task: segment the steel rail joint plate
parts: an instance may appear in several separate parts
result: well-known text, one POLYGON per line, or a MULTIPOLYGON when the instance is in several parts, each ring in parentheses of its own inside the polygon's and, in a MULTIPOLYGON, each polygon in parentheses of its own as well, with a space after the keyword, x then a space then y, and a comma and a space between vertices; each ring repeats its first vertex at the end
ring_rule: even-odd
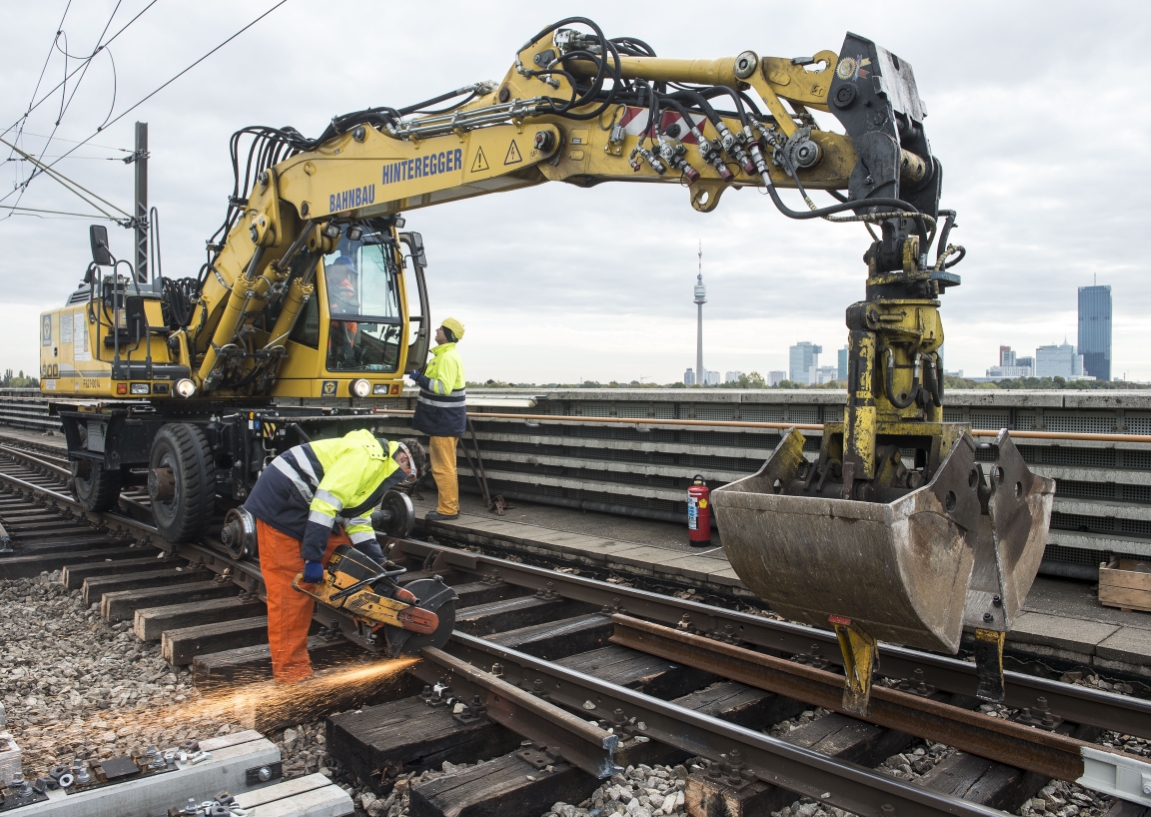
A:
MULTIPOLYGON (((762 781, 866 817, 889 817, 893 806, 896 814, 941 817, 1003 817, 999 811, 907 783, 849 762, 838 760, 743 727, 661 700, 457 631, 444 651, 463 662, 487 667, 496 661, 502 665, 505 679, 543 678, 551 701, 568 708, 585 711, 585 716, 611 719, 616 708, 646 725, 644 736, 718 763, 724 754, 738 748, 748 768, 762 781), (587 710, 587 703, 594 704, 594 710, 587 710)), ((429 679, 435 671, 419 677, 429 679)), ((421 672, 418 664, 412 671, 421 672)))

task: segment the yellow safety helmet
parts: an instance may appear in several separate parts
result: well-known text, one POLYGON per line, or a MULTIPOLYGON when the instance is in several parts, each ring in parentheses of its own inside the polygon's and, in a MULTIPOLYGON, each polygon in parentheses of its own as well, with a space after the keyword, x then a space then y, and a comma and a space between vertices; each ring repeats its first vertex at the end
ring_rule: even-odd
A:
POLYGON ((453 317, 447 317, 440 325, 444 328, 450 331, 455 341, 461 340, 465 333, 465 327, 459 320, 453 317))

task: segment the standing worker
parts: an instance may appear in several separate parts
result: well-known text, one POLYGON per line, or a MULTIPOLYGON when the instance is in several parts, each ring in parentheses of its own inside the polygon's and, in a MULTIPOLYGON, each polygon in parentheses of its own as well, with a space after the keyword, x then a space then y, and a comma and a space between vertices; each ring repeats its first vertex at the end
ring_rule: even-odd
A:
POLYGON ((319 440, 296 446, 281 454, 263 471, 244 506, 256 519, 260 566, 266 589, 269 639, 274 679, 281 683, 294 683, 312 675, 306 644, 315 600, 291 587, 294 577, 303 572, 302 583, 316 584, 324 580, 324 565, 338 546, 345 543, 381 563, 385 560, 369 518, 387 490, 415 476, 424 459, 423 449, 415 439, 398 442, 374 438, 369 430, 359 429, 339 438, 319 440))
POLYGON ((453 520, 459 516, 459 494, 456 457, 456 445, 466 430, 466 383, 463 365, 456 348, 458 342, 464 336, 465 328, 458 319, 449 316, 436 331, 435 339, 438 345, 431 350, 433 357, 423 368, 410 371, 408 376, 421 387, 413 420, 413 428, 430 436, 430 451, 431 471, 437 487, 438 497, 437 509, 426 514, 426 520, 453 520))

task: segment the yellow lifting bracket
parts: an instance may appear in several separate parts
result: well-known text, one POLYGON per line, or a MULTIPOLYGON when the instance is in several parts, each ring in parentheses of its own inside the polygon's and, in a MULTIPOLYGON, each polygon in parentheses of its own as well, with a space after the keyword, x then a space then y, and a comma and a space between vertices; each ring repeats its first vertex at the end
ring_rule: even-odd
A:
POLYGON ((842 706, 846 712, 864 717, 868 714, 873 672, 878 665, 877 641, 850 619, 842 616, 832 615, 829 620, 833 627, 839 642, 844 661, 845 685, 842 700, 842 706))

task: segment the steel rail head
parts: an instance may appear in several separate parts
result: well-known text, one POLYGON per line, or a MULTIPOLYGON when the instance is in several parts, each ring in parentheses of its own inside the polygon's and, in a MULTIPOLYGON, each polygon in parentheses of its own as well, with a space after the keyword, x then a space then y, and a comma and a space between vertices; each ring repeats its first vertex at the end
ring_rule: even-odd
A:
POLYGON ((739 750, 745 770, 764 782, 865 817, 888 817, 892 814, 920 817, 1002 817, 1002 812, 900 781, 850 762, 838 760, 746 728, 596 678, 457 631, 444 651, 475 668, 501 664, 504 680, 514 683, 540 678, 552 702, 585 713, 587 717, 611 719, 618 708, 635 721, 643 736, 715 762, 725 762, 733 750, 739 750))
MULTIPOLYGON (((744 643, 789 654, 808 656, 839 666, 843 661, 834 632, 730 610, 592 579, 420 541, 392 539, 397 552, 419 558, 442 557, 448 565, 537 591, 550 588, 563 597, 599 605, 609 612, 622 612, 707 635, 733 643, 744 643)), ((1038 698, 1044 698, 1051 711, 1069 721, 1151 739, 1151 701, 1006 671, 1004 704, 1013 708, 1036 707, 1038 698)), ((975 664, 957 659, 881 643, 882 674, 890 678, 915 679, 952 693, 974 696, 978 682, 975 664)))
POLYGON ((70 470, 59 465, 48 461, 42 457, 30 453, 6 444, 0 444, 0 449, 6 454, 33 464, 38 467, 47 469, 66 479, 70 479, 72 475, 70 470))

